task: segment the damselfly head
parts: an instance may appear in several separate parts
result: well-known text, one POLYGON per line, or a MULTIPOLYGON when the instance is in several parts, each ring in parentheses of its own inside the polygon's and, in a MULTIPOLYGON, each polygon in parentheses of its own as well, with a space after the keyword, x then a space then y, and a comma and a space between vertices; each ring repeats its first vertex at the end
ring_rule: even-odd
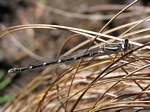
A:
POLYGON ((123 39, 122 44, 122 48, 125 52, 130 46, 129 41, 126 37, 125 39, 123 39))

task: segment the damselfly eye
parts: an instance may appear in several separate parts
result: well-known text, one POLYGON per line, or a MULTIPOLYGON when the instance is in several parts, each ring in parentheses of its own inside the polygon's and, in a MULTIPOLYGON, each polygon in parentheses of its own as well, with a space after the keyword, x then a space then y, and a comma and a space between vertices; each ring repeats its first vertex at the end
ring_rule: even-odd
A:
POLYGON ((127 50, 129 46, 129 41, 126 37, 123 41, 122 48, 123 50, 127 50))

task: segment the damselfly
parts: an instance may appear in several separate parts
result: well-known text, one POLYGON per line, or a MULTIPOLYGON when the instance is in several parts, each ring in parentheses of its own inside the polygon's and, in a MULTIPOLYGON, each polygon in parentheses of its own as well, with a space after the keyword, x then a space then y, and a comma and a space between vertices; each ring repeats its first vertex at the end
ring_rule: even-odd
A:
POLYGON ((18 68, 12 68, 8 70, 8 73, 19 72, 27 70, 29 70, 45 66, 49 66, 49 65, 61 63, 75 60, 80 60, 78 59, 90 57, 97 55, 107 55, 114 54, 120 52, 124 52, 128 49, 129 45, 129 43, 128 39, 124 39, 122 43, 117 43, 105 44, 101 46, 87 50, 88 51, 84 50, 82 50, 72 53, 74 54, 78 53, 77 54, 76 56, 71 55, 67 56, 65 56, 58 58, 48 61, 44 61, 39 63, 38 62, 33 64, 30 64, 29 66, 18 68))

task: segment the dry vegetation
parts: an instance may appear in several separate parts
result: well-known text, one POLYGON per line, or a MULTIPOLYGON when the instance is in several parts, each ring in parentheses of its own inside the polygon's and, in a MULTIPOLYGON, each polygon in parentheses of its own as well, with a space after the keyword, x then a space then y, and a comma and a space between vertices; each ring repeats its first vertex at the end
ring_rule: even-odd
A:
MULTIPOLYGON (((24 87, 20 89, 16 89, 15 91, 19 91, 13 99, 5 104, 1 109, 2 112, 53 112, 57 111, 62 112, 66 111, 67 112, 71 111, 80 112, 93 111, 117 112, 131 112, 136 111, 145 112, 150 110, 150 66, 150 36, 149 32, 150 28, 150 7, 135 6, 136 1, 135 1, 128 5, 103 5, 103 7, 97 6, 90 7, 83 11, 75 13, 73 13, 51 7, 43 3, 35 3, 36 11, 32 9, 28 9, 26 13, 32 12, 36 15, 35 20, 39 20, 43 14, 46 22, 49 19, 53 24, 57 21, 58 24, 63 21, 60 25, 44 24, 28 24, 27 18, 23 13, 21 16, 21 10, 17 13, 23 25, 17 25, 5 28, 6 29, 0 31, 0 38, 5 39, 7 35, 8 37, 5 42, 11 39, 9 49, 5 51, 12 53, 12 57, 8 57, 9 53, 5 56, 9 59, 13 60, 8 63, 13 63, 13 67, 18 65, 14 63, 21 62, 19 65, 23 66, 32 60, 29 56, 38 60, 44 58, 35 54, 35 52, 45 57, 52 56, 56 56, 56 52, 64 56, 81 49, 84 48, 99 46, 106 43, 121 43, 122 38, 128 38, 130 41, 130 47, 127 52, 109 55, 99 56, 94 56, 90 58, 48 66, 43 71, 39 71, 19 73, 25 79, 20 79, 24 87), (105 15, 101 12, 99 15, 91 14, 100 10, 106 13, 106 6, 108 10, 113 10, 114 14, 113 13, 105 15), (115 24, 117 26, 109 29, 111 23, 115 24), (51 13, 52 18, 45 16, 47 13, 51 13), (102 21, 104 20, 109 20, 105 25, 102 21), (91 31, 100 29, 101 30, 98 32, 91 31), (90 27, 97 24, 99 26, 90 27), (13 44, 17 45, 17 48, 12 45, 13 44), (82 13, 87 11, 89 14, 82 13), (73 23, 72 25, 68 25, 69 23, 73 23), (17 50, 18 46, 21 50, 17 50), (63 20, 60 20, 61 16, 63 20), (51 20, 55 18, 56 20, 51 20)), ((10 92, 12 89, 8 88, 10 92)))

